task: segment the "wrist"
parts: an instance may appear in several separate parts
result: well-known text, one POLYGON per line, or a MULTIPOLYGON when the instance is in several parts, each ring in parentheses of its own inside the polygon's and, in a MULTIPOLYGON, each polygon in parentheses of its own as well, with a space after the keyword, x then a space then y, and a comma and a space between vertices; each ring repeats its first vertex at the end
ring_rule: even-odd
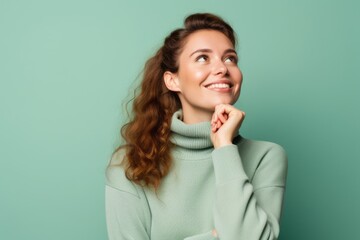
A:
POLYGON ((233 144, 232 143, 231 141, 224 140, 222 141, 218 141, 214 142, 214 149, 216 149, 229 145, 233 144))

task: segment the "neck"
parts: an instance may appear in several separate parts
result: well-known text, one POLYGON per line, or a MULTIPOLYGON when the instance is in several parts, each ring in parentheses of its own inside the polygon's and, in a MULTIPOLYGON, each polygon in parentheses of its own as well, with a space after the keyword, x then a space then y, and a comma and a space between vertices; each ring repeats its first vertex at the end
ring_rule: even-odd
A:
POLYGON ((187 124, 182 121, 183 117, 182 110, 179 110, 173 114, 171 125, 171 141, 175 146, 174 150, 172 153, 176 158, 187 159, 202 159, 211 153, 213 149, 213 145, 210 138, 210 133, 211 129, 210 122, 200 122, 196 124, 187 124))

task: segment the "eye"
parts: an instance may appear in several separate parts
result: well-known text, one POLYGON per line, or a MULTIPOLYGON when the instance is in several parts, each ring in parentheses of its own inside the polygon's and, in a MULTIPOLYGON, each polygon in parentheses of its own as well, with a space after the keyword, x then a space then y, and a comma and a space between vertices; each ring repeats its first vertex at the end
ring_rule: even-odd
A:
POLYGON ((206 55, 199 55, 196 59, 197 62, 206 62, 208 60, 208 56, 206 55))
POLYGON ((225 62, 228 63, 233 63, 237 64, 238 60, 237 56, 233 55, 229 55, 231 56, 227 56, 225 59, 225 62))

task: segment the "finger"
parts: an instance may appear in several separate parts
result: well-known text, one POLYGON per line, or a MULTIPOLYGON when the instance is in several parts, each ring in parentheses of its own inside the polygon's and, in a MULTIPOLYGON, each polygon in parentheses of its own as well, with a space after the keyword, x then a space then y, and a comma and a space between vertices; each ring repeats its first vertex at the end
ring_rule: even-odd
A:
POLYGON ((212 236, 217 238, 218 234, 217 236, 217 232, 216 229, 213 229, 212 232, 212 236))
POLYGON ((223 123, 225 123, 227 119, 227 114, 225 113, 219 113, 218 116, 219 120, 223 123))
POLYGON ((216 132, 217 130, 217 126, 216 122, 212 122, 211 124, 211 128, 212 132, 216 132))
POLYGON ((219 128, 222 126, 222 123, 219 119, 216 124, 216 127, 219 128))
POLYGON ((225 105, 221 104, 219 105, 217 105, 215 109, 215 113, 214 113, 217 117, 222 123, 225 123, 228 118, 225 108, 225 105))
POLYGON ((220 104, 215 107, 215 112, 224 113, 228 114, 231 110, 235 109, 232 105, 228 104, 220 104))
POLYGON ((217 130, 218 129, 214 126, 212 126, 211 130, 214 134, 217 130))
POLYGON ((214 124, 217 122, 217 115, 215 112, 212 116, 211 123, 214 124))
POLYGON ((212 129, 212 132, 215 133, 217 132, 219 128, 216 126, 215 125, 212 129))
POLYGON ((215 128, 216 128, 217 124, 217 121, 213 121, 211 124, 212 127, 215 128))

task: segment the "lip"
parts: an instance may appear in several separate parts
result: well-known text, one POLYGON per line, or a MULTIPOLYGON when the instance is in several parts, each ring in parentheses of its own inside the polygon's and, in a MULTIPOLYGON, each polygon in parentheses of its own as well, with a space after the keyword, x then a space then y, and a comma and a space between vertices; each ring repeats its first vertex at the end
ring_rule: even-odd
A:
POLYGON ((214 81, 206 84, 206 85, 203 86, 208 89, 209 89, 209 86, 217 84, 225 84, 229 85, 229 88, 211 88, 211 90, 216 89, 224 89, 222 90, 230 89, 234 86, 233 85, 232 81, 231 81, 227 79, 222 79, 220 80, 214 81))

